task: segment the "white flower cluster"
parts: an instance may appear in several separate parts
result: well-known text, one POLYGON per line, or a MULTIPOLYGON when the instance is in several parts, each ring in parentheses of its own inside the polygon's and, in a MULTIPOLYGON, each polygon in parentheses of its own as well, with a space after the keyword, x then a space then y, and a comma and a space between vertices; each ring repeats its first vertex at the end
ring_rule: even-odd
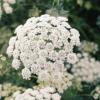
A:
POLYGON ((95 90, 92 92, 93 97, 95 100, 99 100, 100 98, 100 86, 96 86, 95 90))
POLYGON ((95 54, 99 49, 98 44, 96 44, 96 43, 84 40, 83 42, 82 40, 80 47, 79 45, 79 49, 81 52, 94 53, 95 54))
POLYGON ((65 85, 63 85, 71 82, 69 82, 71 78, 69 77, 70 75, 65 73, 65 62, 74 64, 77 60, 76 54, 72 52, 74 51, 73 50, 74 46, 78 46, 80 43, 79 36, 80 36, 78 31, 70 26, 68 23, 68 19, 64 17, 55 17, 48 15, 43 15, 39 17, 33 17, 27 20, 27 22, 23 25, 18 26, 15 31, 16 36, 12 37, 9 42, 9 46, 7 50, 7 53, 9 57, 13 56, 12 67, 16 69, 16 70, 23 67, 20 67, 21 64, 25 66, 24 67, 22 70, 22 74, 23 78, 29 80, 33 74, 36 74, 38 77, 38 82, 44 81, 47 82, 47 80, 51 83, 52 83, 58 87, 65 87, 65 85))
POLYGON ((79 58, 79 61, 75 64, 74 64, 72 68, 72 72, 75 78, 79 79, 80 81, 89 82, 97 82, 100 78, 100 62, 95 60, 95 59, 88 55, 89 54, 83 53, 85 54, 78 54, 79 58))
POLYGON ((63 89, 64 90, 71 86, 72 84, 72 80, 73 78, 71 74, 67 73, 67 72, 62 63, 58 62, 56 63, 54 64, 56 65, 50 64, 49 64, 47 69, 43 70, 40 71, 38 75, 38 83, 42 84, 40 83, 42 83, 47 86, 51 86, 56 88, 58 92, 63 93, 63 89))
POLYGON ((13 85, 10 83, 2 83, 4 84, 0 84, 0 100, 4 99, 5 100, 10 100, 12 94, 16 91, 24 91, 25 89, 26 88, 15 86, 17 85, 13 85))
POLYGON ((3 4, 1 9, 0 7, 1 10, 0 11, 3 12, 3 11, 7 14, 11 14, 13 11, 13 9, 11 5, 15 4, 16 2, 16 0, 1 0, 3 1, 2 5, 3 4))
POLYGON ((55 88, 49 87, 45 87, 47 88, 39 89, 40 90, 36 89, 38 90, 28 89, 23 93, 20 93, 20 91, 18 91, 13 94, 13 98, 10 100, 61 100, 61 96, 56 92, 55 88))

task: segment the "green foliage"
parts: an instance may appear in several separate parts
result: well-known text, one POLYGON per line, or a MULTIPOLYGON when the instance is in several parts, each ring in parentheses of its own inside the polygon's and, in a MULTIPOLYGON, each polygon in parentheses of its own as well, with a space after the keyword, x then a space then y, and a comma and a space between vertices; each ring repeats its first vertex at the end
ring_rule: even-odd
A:
POLYGON ((0 28, 0 52, 5 52, 5 50, 6 42, 7 44, 9 39, 12 35, 11 30, 7 27, 3 26, 5 27, 0 28))
POLYGON ((71 88, 64 92, 63 96, 62 94, 62 99, 60 100, 84 100, 83 97, 81 97, 78 93, 78 91, 73 89, 74 88, 71 88))
POLYGON ((65 90, 62 96, 62 99, 60 100, 84 100, 83 97, 78 93, 83 91, 82 88, 82 84, 77 80, 73 80, 73 84, 72 87, 71 87, 67 90, 65 90))
POLYGON ((19 73, 11 67, 11 60, 9 58, 5 58, 7 59, 3 61, 0 60, 0 66, 1 64, 2 68, 0 68, 0 84, 2 84, 6 82, 11 83, 18 86, 28 87, 32 87, 37 84, 36 82, 36 78, 32 78, 32 80, 31 81, 27 80, 23 80, 21 74, 19 73))

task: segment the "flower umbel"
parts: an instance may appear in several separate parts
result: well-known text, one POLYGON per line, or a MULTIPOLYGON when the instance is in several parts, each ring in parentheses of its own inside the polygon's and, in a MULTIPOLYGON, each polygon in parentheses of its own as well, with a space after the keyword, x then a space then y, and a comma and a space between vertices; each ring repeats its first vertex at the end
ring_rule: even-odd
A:
POLYGON ((28 19, 24 25, 21 25, 16 28, 15 32, 16 36, 12 37, 9 42, 9 46, 7 50, 7 53, 9 57, 13 56, 12 67, 16 69, 17 70, 22 67, 19 66, 23 65, 24 67, 22 70, 22 75, 24 79, 26 79, 30 80, 32 75, 34 75, 34 74, 38 76, 38 82, 44 81, 45 82, 50 83, 49 86, 53 86, 57 88, 60 92, 66 87, 70 86, 69 83, 71 84, 69 76, 66 71, 64 62, 70 63, 74 64, 77 60, 75 53, 73 53, 73 50, 74 46, 78 46, 80 44, 79 33, 78 31, 70 26, 68 22, 68 19, 64 17, 55 17, 48 15, 43 15, 39 17, 33 17, 28 19))

